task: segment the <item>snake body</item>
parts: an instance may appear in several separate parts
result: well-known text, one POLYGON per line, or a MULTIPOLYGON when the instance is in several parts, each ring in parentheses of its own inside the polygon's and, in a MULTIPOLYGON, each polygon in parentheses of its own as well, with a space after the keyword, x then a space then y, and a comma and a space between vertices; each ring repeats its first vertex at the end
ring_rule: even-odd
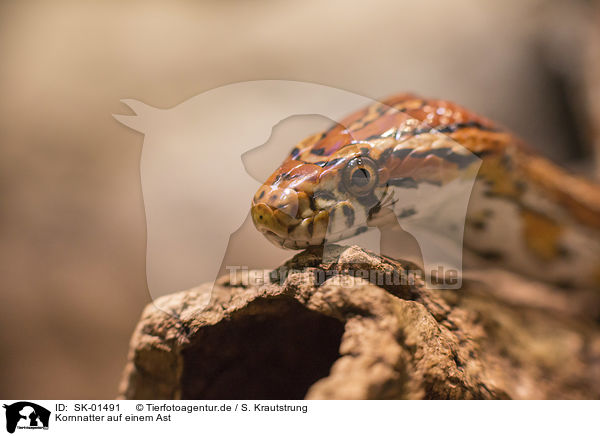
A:
POLYGON ((291 249, 299 249, 344 239, 366 231, 386 208, 394 211, 401 226, 404 220, 415 220, 422 214, 435 212, 435 201, 428 201, 445 188, 471 177, 474 181, 466 218, 464 236, 465 248, 514 270, 561 285, 596 288, 600 283, 600 189, 595 184, 570 174, 533 151, 517 138, 491 121, 449 101, 422 98, 408 94, 400 94, 373 104, 352 114, 327 130, 311 136, 297 144, 283 163, 258 190, 252 201, 252 216, 255 226, 275 245, 291 249))

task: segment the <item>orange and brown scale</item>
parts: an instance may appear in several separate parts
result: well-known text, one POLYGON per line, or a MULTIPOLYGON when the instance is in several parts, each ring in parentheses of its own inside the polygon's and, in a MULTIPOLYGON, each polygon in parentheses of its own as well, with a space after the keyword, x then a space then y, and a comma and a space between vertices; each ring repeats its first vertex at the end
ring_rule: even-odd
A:
MULTIPOLYGON (((341 210, 348 224, 355 225, 356 207, 348 201, 350 196, 369 211, 379 203, 370 193, 355 196, 344 181, 343 172, 350 162, 357 159, 365 160, 356 169, 377 182, 373 188, 387 185, 411 188, 422 182, 441 184, 458 176, 462 170, 476 159, 476 155, 490 151, 491 146, 484 150, 478 148, 481 142, 468 141, 470 133, 480 135, 485 132, 490 135, 489 145, 501 148, 503 136, 491 122, 452 103, 440 100, 426 100, 405 93, 374 104, 347 117, 326 131, 312 136, 299 143, 284 162, 269 178, 258 191, 253 199, 252 216, 256 227, 275 243, 288 248, 301 248, 322 243, 331 214, 341 210), (467 148, 436 147, 433 143, 407 141, 432 130, 450 136, 460 133, 462 139, 471 144, 475 155, 467 148), (343 203, 340 208, 319 208, 316 199, 325 196, 343 203), (365 162, 373 163, 369 169, 365 162), (297 225, 305 230, 298 232, 297 225)), ((364 230, 364 222, 355 231, 364 230)))
MULTIPOLYGON (((507 200, 518 206, 517 218, 524 246, 538 259, 548 261, 564 257, 565 250, 561 243, 567 226, 582 226, 584 235, 589 228, 600 231, 600 189, 595 185, 567 174, 563 170, 529 150, 521 141, 489 120, 448 101, 421 98, 408 94, 401 94, 371 105, 350 115, 326 131, 310 136, 295 146, 288 157, 260 188, 252 200, 252 217, 256 227, 275 245, 292 249, 299 249, 329 241, 343 239, 365 230, 369 219, 381 209, 387 187, 414 189, 424 183, 440 186, 461 177, 476 176, 485 186, 484 196, 507 200), (539 194, 553 203, 559 212, 555 217, 530 209, 524 201, 528 192, 539 194)), ((600 270, 600 258, 596 265, 596 271, 600 270)), ((472 222, 478 221, 473 211, 472 222)))

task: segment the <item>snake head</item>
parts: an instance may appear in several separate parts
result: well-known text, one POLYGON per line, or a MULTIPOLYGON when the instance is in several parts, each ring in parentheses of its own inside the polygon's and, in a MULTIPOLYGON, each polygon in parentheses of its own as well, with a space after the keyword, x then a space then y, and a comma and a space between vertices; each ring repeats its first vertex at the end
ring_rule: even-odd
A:
POLYGON ((479 169, 479 157, 446 134, 455 134, 457 139, 464 139, 466 143, 473 143, 473 132, 494 131, 494 126, 449 102, 428 101, 404 94, 374 104, 349 116, 327 131, 312 136, 298 144, 284 162, 259 189, 252 201, 252 217, 256 228, 277 246, 293 249, 300 249, 348 238, 367 230, 368 226, 378 226, 387 209, 393 209, 398 219, 416 219, 425 213, 436 213, 438 201, 453 199, 440 188, 457 179, 472 180, 479 169))
POLYGON ((297 151, 293 151, 281 167, 277 169, 259 189, 253 198, 251 214, 256 228, 264 234, 268 240, 280 247, 291 249, 301 249, 311 246, 322 245, 325 241, 334 242, 357 234, 367 229, 368 211, 380 201, 377 194, 380 175, 380 169, 377 163, 369 157, 367 151, 368 143, 347 145, 331 155, 324 157, 322 152, 316 152, 320 160, 313 159, 313 163, 301 158, 297 151))

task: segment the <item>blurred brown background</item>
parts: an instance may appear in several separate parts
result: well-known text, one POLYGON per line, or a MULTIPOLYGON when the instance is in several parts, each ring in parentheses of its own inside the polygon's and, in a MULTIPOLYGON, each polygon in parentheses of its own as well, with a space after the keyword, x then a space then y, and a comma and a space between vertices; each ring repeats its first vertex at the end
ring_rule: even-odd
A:
POLYGON ((236 1, 170 2, 4 1, 0 3, 0 198, 2 202, 0 224, 2 278, 0 297, 0 398, 113 398, 126 356, 129 337, 144 305, 150 301, 145 284, 145 221, 139 174, 139 161, 143 137, 114 121, 111 113, 128 113, 118 100, 133 97, 157 107, 170 107, 208 89, 234 82, 256 79, 292 79, 330 85, 375 98, 402 91, 452 99, 501 122, 558 161, 583 171, 591 171, 592 136, 589 89, 599 90, 585 56, 593 56, 593 2, 537 0, 480 1, 476 0, 405 2, 392 1, 350 2, 283 2, 262 0, 249 2, 236 1))

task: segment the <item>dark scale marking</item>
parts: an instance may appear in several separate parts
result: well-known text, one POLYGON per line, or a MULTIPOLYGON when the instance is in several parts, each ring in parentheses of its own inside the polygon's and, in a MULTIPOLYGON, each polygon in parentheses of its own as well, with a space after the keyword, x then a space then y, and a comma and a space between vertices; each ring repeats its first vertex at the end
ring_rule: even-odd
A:
POLYGON ((369 142, 370 141, 382 138, 380 134, 375 134, 370 136, 363 140, 369 142))
POLYGON ((473 229, 481 231, 485 230, 487 226, 486 222, 482 220, 473 220, 469 222, 470 225, 473 229))
POLYGON ((343 160, 345 158, 335 158, 329 161, 320 161, 312 163, 314 165, 321 166, 319 167, 326 168, 332 166, 343 160))
POLYGON ((476 121, 468 121, 470 122, 455 123, 441 127, 435 130, 441 133, 451 133, 455 132, 460 129, 465 128, 476 128, 480 130, 494 132, 500 131, 498 129, 491 127, 482 125, 482 124, 476 121))
POLYGON ((557 256, 563 259, 567 259, 571 257, 571 253, 569 249, 562 245, 559 245, 557 248, 557 256))
POLYGON ((334 194, 330 191, 322 190, 318 191, 315 191, 313 195, 315 198, 319 198, 325 200, 335 200, 336 198, 334 194))
POLYGON ((391 186, 393 186, 410 189, 414 189, 418 188, 418 184, 414 178, 410 177, 403 177, 405 178, 400 178, 392 179, 388 180, 387 184, 391 186))
POLYGON ((300 149, 297 147, 295 147, 291 152, 291 157, 295 159, 300 153, 300 149))
POLYGON ((329 213, 329 222, 333 222, 337 213, 337 209, 335 208, 333 208, 329 213))
POLYGON ((302 164, 309 165, 315 165, 315 162, 306 161, 301 159, 297 159, 296 161, 302 164))
POLYGON ((513 160, 512 162, 512 157, 508 155, 503 155, 499 163, 504 166, 509 170, 512 170, 514 167, 513 160))
MULTIPOLYGON (((437 128, 429 126, 420 127, 410 130, 405 130, 397 129, 395 137, 397 139, 427 133, 453 133, 464 128, 477 128, 484 131, 497 132, 501 130, 492 127, 486 126, 476 121, 469 121, 471 122, 456 123, 437 128)), ((374 134, 364 140, 367 141, 381 138, 381 134, 374 134)), ((405 112, 407 108, 403 108, 400 110, 395 109, 400 112, 405 112)), ((361 127, 362 128, 377 120, 373 120, 361 127)))
POLYGON ((326 152, 325 148, 315 148, 317 149, 312 149, 311 148, 310 153, 318 156, 322 156, 325 155, 325 151, 326 152))
POLYGON ((315 201, 315 196, 313 195, 309 195, 308 197, 309 201, 309 205, 310 209, 314 211, 315 210, 317 209, 315 201))
POLYGON ((485 126, 478 122, 472 121, 473 122, 460 123, 456 123, 437 128, 428 126, 415 128, 416 129, 405 131, 407 130, 398 130, 396 138, 398 139, 402 137, 413 136, 426 133, 441 133, 445 134, 449 133, 453 133, 463 128, 469 128, 473 127, 485 131, 496 132, 501 131, 496 128, 485 126))
POLYGON ((559 288, 565 290, 574 289, 575 287, 571 279, 567 278, 563 278, 565 279, 559 279, 555 281, 555 285, 559 288))
POLYGON ((527 183, 525 181, 521 180, 517 180, 513 183, 515 183, 515 187, 521 194, 527 191, 528 187, 527 183))
POLYGON ((367 226, 362 226, 357 229, 356 234, 357 235, 364 233, 369 230, 367 226))
POLYGON ((407 157, 413 150, 412 148, 402 148, 400 149, 395 149, 392 153, 393 156, 399 159, 403 159, 407 157))
POLYGON ((357 201, 362 205, 366 207, 371 208, 379 203, 379 201, 376 196, 372 193, 371 194, 357 198, 357 201))
POLYGON ((432 155, 444 158, 450 153, 450 149, 446 147, 442 148, 434 149, 430 149, 419 153, 413 153, 411 157, 421 159, 426 157, 432 155))
POLYGON ((312 220, 311 219, 307 226, 308 234, 312 237, 314 225, 314 221, 312 220))
MULTIPOLYGON (((465 154, 455 153, 447 147, 436 149, 431 149, 423 152, 411 154, 411 157, 421 159, 431 155, 436 156, 455 164, 461 169, 463 169, 479 159, 481 157, 476 154, 471 152, 465 154)), ((393 155, 399 159, 403 159, 409 155, 413 150, 411 149, 400 149, 394 151, 393 155)))
POLYGON ((262 190, 259 195, 258 198, 259 200, 263 198, 265 193, 265 192, 266 191, 262 190))
POLYGON ((501 261, 504 257, 505 256, 501 253, 496 251, 478 251, 477 254, 484 259, 490 261, 501 261))
POLYGON ((414 129, 410 134, 413 136, 416 136, 421 134, 430 133, 435 133, 437 132, 436 129, 432 128, 433 127, 425 126, 427 127, 422 127, 414 129))
POLYGON ((416 136, 423 133, 428 133, 432 131, 433 130, 430 126, 425 128, 417 128, 410 130, 405 130, 399 129, 396 135, 396 140, 404 139, 403 140, 410 138, 408 137, 416 136))
POLYGON ((400 112, 403 113, 407 111, 407 110, 406 106, 402 106, 407 102, 401 102, 403 103, 399 103, 392 105, 385 105, 386 107, 386 113, 390 113, 392 114, 400 112))
POLYGON ((431 149, 431 154, 432 154, 439 157, 445 157, 451 154, 451 149, 447 147, 443 147, 441 148, 431 149))
POLYGON ((382 152, 380 156, 377 160, 377 164, 380 166, 384 165, 391 155, 393 151, 393 149, 392 148, 388 148, 382 152))
POLYGON ((324 166, 325 167, 329 167, 334 165, 338 163, 343 160, 345 159, 343 158, 335 158, 327 162, 324 166))
POLYGON ((456 124, 451 124, 453 125, 449 125, 442 127, 440 127, 436 129, 439 133, 452 133, 456 131, 456 124))
POLYGON ((354 224, 355 217, 355 213, 353 209, 345 203, 342 207, 342 209, 343 213, 346 218, 346 225, 351 228, 354 224))
POLYGON ((479 157, 473 153, 469 153, 465 155, 456 153, 451 153, 443 158, 448 161, 456 164, 459 168, 459 169, 463 169, 479 159, 479 157))
POLYGON ((385 114, 388 110, 394 108, 383 103, 380 103, 376 108, 376 112, 381 115, 385 114))
POLYGON ((369 156, 370 148, 368 147, 361 147, 360 150, 362 156, 369 156))
POLYGON ((481 151, 471 152, 482 159, 483 157, 496 154, 497 152, 493 150, 482 150, 481 151))
POLYGON ((417 211, 413 208, 405 208, 407 209, 403 209, 397 216, 399 218, 404 218, 416 215, 417 213, 417 211))
POLYGON ((295 174, 285 173, 284 175, 283 173, 282 179, 288 181, 297 178, 301 176, 302 175, 297 173, 295 174))
POLYGON ((375 215, 381 211, 382 207, 382 206, 381 202, 377 202, 368 212, 367 216, 370 221, 373 217, 375 215))

